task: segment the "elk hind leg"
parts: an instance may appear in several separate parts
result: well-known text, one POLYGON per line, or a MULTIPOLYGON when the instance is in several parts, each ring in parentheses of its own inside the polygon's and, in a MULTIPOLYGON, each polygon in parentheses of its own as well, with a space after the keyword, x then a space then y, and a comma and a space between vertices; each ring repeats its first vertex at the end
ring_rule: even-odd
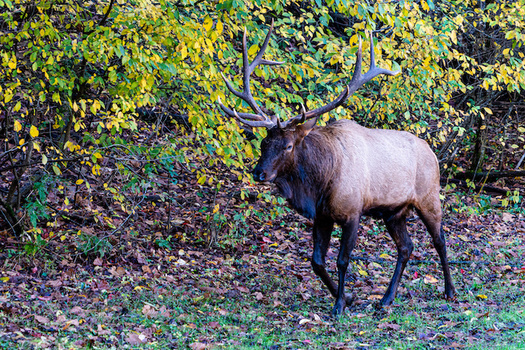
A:
POLYGON ((437 198, 426 205, 416 209, 423 222, 427 228, 432 238, 434 246, 439 256, 443 271, 445 286, 445 297, 450 300, 454 299, 455 291, 452 280, 447 257, 445 237, 442 227, 442 213, 439 198, 437 198))
POLYGON ((413 250, 413 244, 406 227, 406 215, 402 210, 386 219, 384 221, 388 231, 396 245, 398 256, 394 273, 391 281, 381 301, 381 305, 386 306, 390 305, 394 301, 401 277, 408 261, 413 250))

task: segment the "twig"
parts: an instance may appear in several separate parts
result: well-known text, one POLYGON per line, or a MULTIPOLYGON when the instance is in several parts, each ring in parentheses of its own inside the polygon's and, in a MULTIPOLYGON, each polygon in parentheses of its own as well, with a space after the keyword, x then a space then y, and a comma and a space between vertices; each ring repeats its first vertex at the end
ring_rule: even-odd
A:
POLYGON ((522 163, 525 159, 525 151, 521 158, 517 164, 515 169, 519 169, 522 163))

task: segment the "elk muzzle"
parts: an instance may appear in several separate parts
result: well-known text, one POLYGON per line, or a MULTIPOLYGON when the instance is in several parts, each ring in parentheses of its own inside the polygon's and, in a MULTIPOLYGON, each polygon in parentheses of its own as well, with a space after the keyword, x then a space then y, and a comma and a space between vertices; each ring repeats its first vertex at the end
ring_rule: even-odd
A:
POLYGON ((252 174, 255 181, 261 182, 266 181, 267 177, 266 173, 264 171, 260 165, 258 165, 252 170, 252 174))

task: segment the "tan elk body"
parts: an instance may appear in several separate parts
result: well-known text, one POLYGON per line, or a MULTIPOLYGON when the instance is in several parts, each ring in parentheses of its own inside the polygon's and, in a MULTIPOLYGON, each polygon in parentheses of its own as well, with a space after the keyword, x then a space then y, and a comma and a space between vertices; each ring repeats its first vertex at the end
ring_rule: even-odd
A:
POLYGON ((345 220, 351 216, 371 213, 376 209, 396 208, 424 203, 428 198, 438 198, 439 189, 439 171, 436 157, 425 142, 409 133, 380 129, 368 129, 348 120, 341 120, 323 128, 314 128, 307 137, 324 140, 320 144, 324 154, 334 154, 338 156, 329 163, 326 158, 312 157, 319 163, 310 165, 320 167, 321 171, 330 173, 330 203, 331 215, 337 221, 345 220))
POLYGON ((250 93, 249 76, 258 64, 276 65, 281 63, 262 59, 273 28, 273 22, 264 43, 252 63, 249 63, 246 47, 246 32, 243 39, 243 92, 236 91, 229 81, 225 79, 228 89, 248 103, 255 113, 239 113, 227 107, 219 99, 219 105, 226 114, 250 126, 268 128, 268 133, 261 143, 261 156, 253 172, 254 180, 275 183, 280 192, 299 213, 314 220, 312 267, 336 299, 333 314, 338 316, 352 300, 344 291, 345 277, 351 252, 356 242, 360 217, 364 215, 382 218, 397 247, 398 257, 393 277, 380 304, 389 306, 394 300, 401 276, 412 252, 413 245, 406 228, 406 219, 412 209, 416 210, 431 235, 442 265, 445 283, 445 296, 450 299, 455 296, 446 255, 445 238, 441 228, 442 211, 439 196, 439 169, 437 159, 426 142, 407 132, 365 128, 352 121, 340 120, 323 127, 316 126, 317 117, 339 106, 362 85, 380 74, 393 75, 399 73, 376 67, 372 39, 371 44, 371 67, 365 75, 361 74, 361 42, 358 50, 355 72, 350 83, 340 96, 328 104, 308 112, 303 109, 301 114, 282 123, 277 116, 268 117, 257 104, 250 93), (342 227, 341 243, 337 262, 338 272, 338 285, 331 279, 325 268, 325 259, 335 222, 342 227))

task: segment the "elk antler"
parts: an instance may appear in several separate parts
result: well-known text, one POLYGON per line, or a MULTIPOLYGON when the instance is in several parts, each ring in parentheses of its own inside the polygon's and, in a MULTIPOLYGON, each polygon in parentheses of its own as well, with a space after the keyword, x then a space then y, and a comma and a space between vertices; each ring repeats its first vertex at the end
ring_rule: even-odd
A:
POLYGON ((259 64, 272 65, 279 65, 283 63, 275 61, 267 60, 262 58, 268 45, 273 28, 273 19, 271 25, 271 26, 260 50, 252 62, 249 63, 246 41, 246 29, 244 30, 243 41, 243 90, 242 92, 235 90, 230 81, 221 73, 228 89, 236 96, 247 102, 255 113, 238 113, 234 110, 227 107, 223 104, 220 98, 218 98, 219 105, 224 112, 231 117, 235 117, 243 123, 253 127, 263 127, 270 128, 276 125, 280 127, 280 123, 278 118, 274 116, 273 118, 268 117, 257 104, 250 91, 250 75, 259 64))
POLYGON ((293 123, 299 124, 309 119, 315 118, 336 108, 341 105, 356 91, 363 85, 379 75, 383 74, 391 76, 397 75, 400 71, 392 71, 382 68, 376 67, 375 62, 375 56, 372 32, 370 38, 371 63, 368 72, 363 75, 361 72, 362 58, 362 45, 360 36, 359 38, 359 47, 357 53, 356 64, 354 70, 353 76, 351 81, 344 91, 333 101, 323 106, 305 113, 304 110, 298 115, 281 124, 283 128, 293 123))

